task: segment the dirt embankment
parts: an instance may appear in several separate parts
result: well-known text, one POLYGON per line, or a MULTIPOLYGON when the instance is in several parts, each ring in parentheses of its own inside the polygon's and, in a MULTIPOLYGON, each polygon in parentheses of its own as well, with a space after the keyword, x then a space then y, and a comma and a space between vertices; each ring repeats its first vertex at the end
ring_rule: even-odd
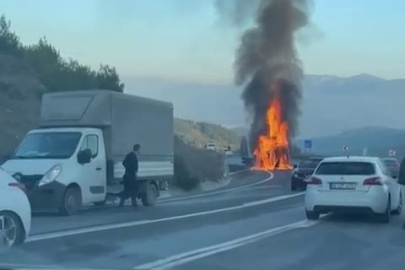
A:
POLYGON ((36 126, 39 117, 40 105, 40 97, 45 89, 38 78, 34 70, 30 68, 27 64, 15 57, 0 54, 0 143, 0 159, 12 152, 20 141, 27 131, 36 126))

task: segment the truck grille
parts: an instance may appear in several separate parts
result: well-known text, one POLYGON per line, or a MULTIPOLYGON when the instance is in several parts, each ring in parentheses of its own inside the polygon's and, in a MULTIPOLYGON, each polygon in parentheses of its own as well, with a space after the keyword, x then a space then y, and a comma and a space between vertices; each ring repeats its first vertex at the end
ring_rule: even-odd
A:
POLYGON ((22 175, 21 177, 20 175, 19 182, 23 184, 24 184, 27 189, 27 190, 31 190, 38 185, 39 181, 42 179, 43 175, 22 175))

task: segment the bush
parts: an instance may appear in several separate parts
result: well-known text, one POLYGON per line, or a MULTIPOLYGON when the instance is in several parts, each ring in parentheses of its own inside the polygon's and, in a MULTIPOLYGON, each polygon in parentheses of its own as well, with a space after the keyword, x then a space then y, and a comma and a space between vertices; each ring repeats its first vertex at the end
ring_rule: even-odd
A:
POLYGON ((175 165, 174 163, 175 171, 175 185, 185 190, 195 189, 202 181, 217 181, 224 177, 225 169, 225 161, 224 156, 216 152, 204 149, 197 148, 187 144, 177 136, 175 136, 175 165))
POLYGON ((175 183, 177 186, 186 191, 189 191, 194 189, 198 187, 199 183, 199 181, 196 177, 192 175, 191 171, 184 157, 176 153, 174 161, 175 183))

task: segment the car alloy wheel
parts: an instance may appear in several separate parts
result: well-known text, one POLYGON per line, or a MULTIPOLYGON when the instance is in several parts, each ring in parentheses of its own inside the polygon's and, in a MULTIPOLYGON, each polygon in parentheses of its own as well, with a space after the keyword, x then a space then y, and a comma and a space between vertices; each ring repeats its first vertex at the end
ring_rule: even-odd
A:
POLYGON ((0 212, 0 248, 10 248, 14 246, 17 246, 23 243, 25 237, 25 233, 23 228, 19 219, 15 214, 8 212, 0 212))

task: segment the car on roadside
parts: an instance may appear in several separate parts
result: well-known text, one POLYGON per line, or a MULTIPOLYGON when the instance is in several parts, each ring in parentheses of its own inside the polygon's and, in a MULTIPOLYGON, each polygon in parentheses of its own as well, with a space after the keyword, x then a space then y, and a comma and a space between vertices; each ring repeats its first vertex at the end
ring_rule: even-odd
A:
POLYGON ((381 159, 376 157, 366 157, 336 157, 326 158, 318 165, 313 174, 308 181, 308 185, 305 195, 305 209, 307 218, 311 220, 317 220, 321 214, 331 212, 351 212, 375 214, 383 222, 388 223, 390 220, 391 213, 399 215, 402 210, 402 195, 400 186, 397 181, 387 169, 381 159))
POLYGON ((14 178, 0 168, 0 249, 9 248, 23 244, 30 231, 31 221, 31 207, 25 192, 25 186, 21 184, 14 178))
POLYGON ((216 151, 217 149, 216 145, 214 144, 216 143, 210 142, 206 144, 205 148, 208 150, 216 151))
POLYGON ((399 172, 400 164, 396 158, 390 157, 386 157, 388 158, 383 158, 381 159, 382 161, 389 171, 391 171, 394 176, 397 177, 398 177, 399 172))
POLYGON ((294 190, 301 189, 306 189, 307 184, 306 180, 312 175, 315 169, 322 160, 324 158, 318 157, 312 157, 301 160, 297 165, 294 165, 294 170, 292 171, 291 180, 291 190, 296 191, 294 190))

